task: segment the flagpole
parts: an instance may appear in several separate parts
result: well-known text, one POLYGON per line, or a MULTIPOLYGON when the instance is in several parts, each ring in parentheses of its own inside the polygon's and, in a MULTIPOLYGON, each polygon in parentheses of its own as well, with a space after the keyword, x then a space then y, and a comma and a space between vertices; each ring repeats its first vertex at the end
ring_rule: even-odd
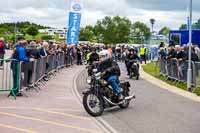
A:
POLYGON ((187 87, 190 91, 192 86, 191 85, 192 77, 192 73, 191 62, 192 64, 191 58, 192 44, 192 7, 193 9, 192 4, 192 0, 190 0, 190 11, 189 26, 189 50, 188 55, 189 53, 188 58, 189 56, 188 61, 189 59, 188 64, 188 72, 187 83, 187 87))

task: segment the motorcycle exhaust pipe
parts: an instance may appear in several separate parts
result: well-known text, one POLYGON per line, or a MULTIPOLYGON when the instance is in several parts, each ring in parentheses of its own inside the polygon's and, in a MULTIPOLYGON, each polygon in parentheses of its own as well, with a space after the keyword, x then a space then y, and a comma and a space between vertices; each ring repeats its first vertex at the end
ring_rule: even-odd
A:
POLYGON ((136 98, 135 95, 131 95, 133 96, 125 97, 124 100, 119 103, 114 103, 112 102, 104 96, 103 98, 110 104, 114 106, 117 106, 124 103, 124 102, 128 100, 128 101, 132 99, 135 99, 136 98))
POLYGON ((112 102, 104 96, 103 98, 110 104, 114 106, 117 106, 120 105, 112 102))
POLYGON ((126 97, 125 96, 125 100, 129 100, 134 99, 137 97, 134 95, 126 97))

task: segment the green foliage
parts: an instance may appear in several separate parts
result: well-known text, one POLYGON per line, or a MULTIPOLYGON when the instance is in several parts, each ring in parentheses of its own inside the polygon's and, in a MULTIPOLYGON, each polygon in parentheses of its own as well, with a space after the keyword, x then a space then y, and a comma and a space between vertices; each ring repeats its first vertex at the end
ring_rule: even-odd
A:
POLYGON ((128 18, 116 16, 114 17, 108 17, 108 16, 102 20, 97 21, 96 25, 94 27, 89 25, 84 28, 81 28, 79 35, 79 40, 81 41, 85 41, 98 42, 108 44, 127 43, 144 43, 144 41, 149 39, 151 35, 150 29, 146 24, 139 22, 137 22, 133 24, 131 22, 128 18), (140 34, 142 31, 143 35, 141 36, 140 34), (139 31, 135 30, 138 29, 139 29, 139 31))
POLYGON ((26 33, 31 36, 35 37, 39 32, 38 33, 38 28, 34 26, 30 25, 32 26, 30 26, 26 29, 26 33))
POLYGON ((160 69, 157 62, 153 62, 148 64, 144 66, 143 65, 143 70, 151 75, 155 77, 158 77, 160 73, 160 69))
POLYGON ((200 29, 200 19, 198 19, 198 20, 194 25, 195 30, 196 29, 200 29))
POLYGON ((132 24, 131 29, 131 38, 133 41, 134 42, 138 44, 141 44, 145 42, 143 41, 150 39, 151 35, 150 29, 147 25, 143 23, 138 21, 139 22, 134 22, 136 23, 132 24))
POLYGON ((164 27, 159 31, 159 35, 160 34, 167 36, 169 34, 170 28, 166 27, 164 27))
MULTIPOLYGON (((196 22, 192 25, 192 29, 200 29, 200 19, 198 19, 197 22, 196 22)), ((186 30, 187 28, 187 24, 183 24, 178 28, 181 30, 186 30)))
POLYGON ((114 16, 116 17, 106 17, 102 20, 97 22, 94 28, 94 33, 96 37, 96 39, 100 41, 102 40, 104 43, 109 44, 126 43, 128 43, 131 31, 131 22, 130 20, 126 18, 122 18, 118 16, 114 16))
POLYGON ((40 37, 42 38, 40 39, 45 40, 53 40, 53 37, 49 35, 44 35, 40 37))
POLYGON ((37 28, 38 29, 42 29, 49 28, 51 27, 47 27, 32 23, 28 22, 17 22, 16 24, 14 23, 4 23, 0 24, 0 37, 1 37, 5 38, 7 42, 14 43, 15 37, 14 38, 15 29, 15 25, 16 27, 17 34, 21 34, 26 35, 26 31, 28 27, 32 26, 37 28))
POLYGON ((199 97, 200 95, 200 88, 196 88, 194 91, 194 93, 196 93, 199 97))
POLYGON ((49 28, 51 27, 47 27, 32 23, 28 22, 17 22, 16 24, 14 23, 4 23, 0 24, 0 28, 3 28, 12 33, 14 33, 15 29, 15 24, 18 30, 19 28, 19 32, 21 32, 25 29, 26 29, 31 25, 37 28, 38 29, 42 29, 49 28))
POLYGON ((79 35, 79 40, 82 41, 91 41, 92 42, 94 38, 93 27, 91 26, 86 26, 85 28, 81 28, 79 35))
POLYGON ((178 28, 181 30, 186 30, 187 28, 187 24, 183 24, 178 28))

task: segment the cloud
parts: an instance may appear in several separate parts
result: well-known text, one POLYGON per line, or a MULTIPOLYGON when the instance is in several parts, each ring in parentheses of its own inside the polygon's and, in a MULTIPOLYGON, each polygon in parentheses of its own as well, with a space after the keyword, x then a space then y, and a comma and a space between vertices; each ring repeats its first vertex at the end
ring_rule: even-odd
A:
MULTIPOLYGON (((189 6, 189 0, 166 0, 168 1, 160 0, 125 0, 127 3, 133 7, 140 8, 148 10, 156 10, 161 11, 159 10, 166 11, 186 11, 186 10, 189 6)), ((198 0, 193 0, 193 9, 196 11, 200 11, 199 4, 200 6, 200 1, 198 0)))
MULTIPOLYGON (((132 22, 139 21, 144 22, 150 26, 149 19, 154 17, 156 20, 155 29, 159 30, 161 28, 165 26, 169 26, 171 28, 178 28, 182 23, 186 23, 186 19, 188 15, 187 10, 188 0, 170 0, 166 1, 162 0, 84 0, 83 2, 84 8, 84 12, 83 12, 81 25, 84 26, 89 24, 94 25, 96 21, 105 17, 106 16, 113 16, 117 15, 130 18, 132 22)), ((70 0, 41 0, 39 1, 35 0, 7 0, 0 3, 5 6, 2 6, 0 10, 0 22, 26 21, 32 21, 41 24, 54 27, 66 27, 68 22, 68 13, 70 5, 70 0)), ((200 13, 200 9, 198 6, 200 5, 200 1, 194 0, 194 20, 196 21, 198 18, 200 13)))

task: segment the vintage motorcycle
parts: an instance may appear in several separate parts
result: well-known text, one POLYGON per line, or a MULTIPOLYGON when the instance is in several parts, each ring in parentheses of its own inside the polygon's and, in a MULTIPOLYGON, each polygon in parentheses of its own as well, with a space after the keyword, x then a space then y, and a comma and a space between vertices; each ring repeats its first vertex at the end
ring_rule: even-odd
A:
POLYGON ((129 106, 130 101, 135 98, 135 95, 129 95, 130 90, 130 86, 129 82, 123 81, 119 81, 120 90, 122 95, 123 95, 123 100, 119 100, 118 98, 119 97, 115 95, 112 88, 109 84, 109 83, 102 79, 101 76, 101 72, 98 72, 98 69, 94 68, 92 71, 92 75, 87 78, 87 82, 90 86, 91 87, 87 90, 83 92, 83 104, 85 109, 91 116, 96 117, 101 116, 104 111, 104 109, 109 108, 114 106, 118 106, 123 109, 128 108, 129 106))
POLYGON ((139 75, 140 77, 139 72, 139 64, 137 60, 131 60, 128 62, 132 64, 130 70, 130 78, 131 78, 135 77, 137 81, 138 79, 139 81, 139 75))

